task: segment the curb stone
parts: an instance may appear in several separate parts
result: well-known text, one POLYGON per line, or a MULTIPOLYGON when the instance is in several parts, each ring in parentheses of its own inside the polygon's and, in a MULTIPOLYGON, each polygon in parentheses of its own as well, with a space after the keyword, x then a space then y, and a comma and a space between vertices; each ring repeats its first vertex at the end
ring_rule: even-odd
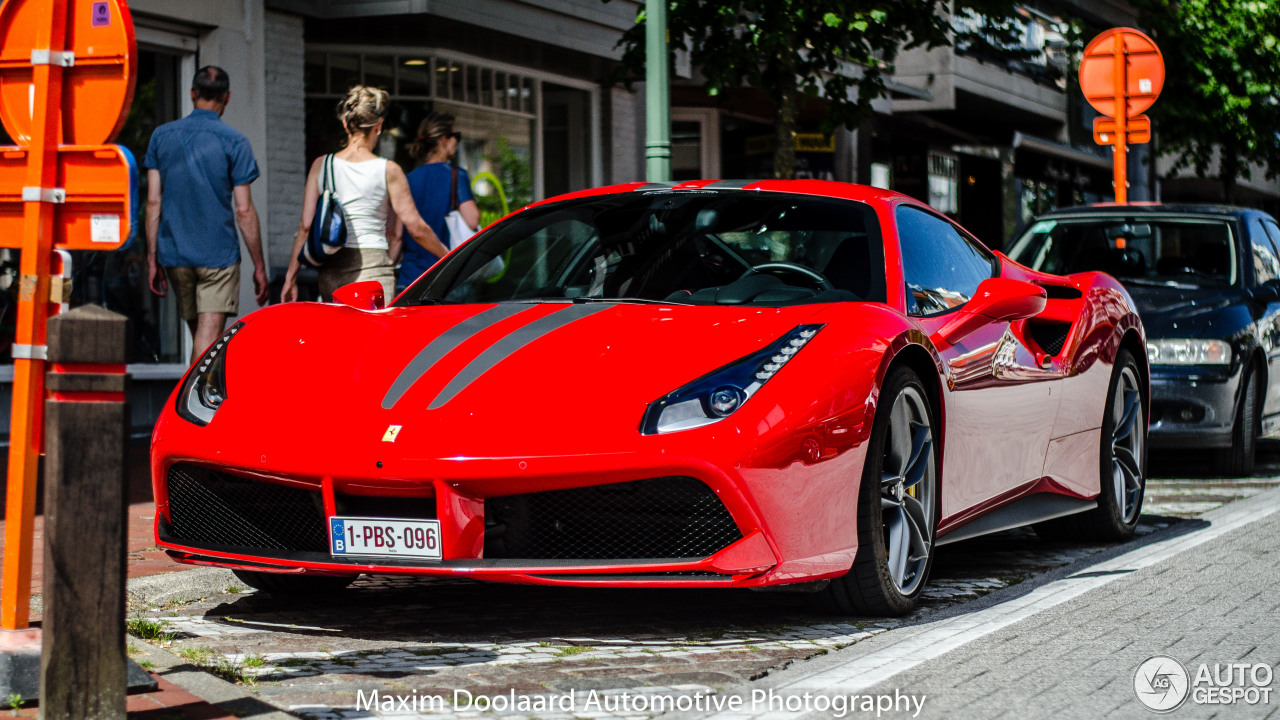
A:
POLYGON ((165 650, 140 640, 132 642, 138 650, 130 655, 134 661, 149 661, 151 665, 150 671, 205 701, 236 717, 258 720, 296 720, 297 716, 283 711, 256 697, 244 688, 217 677, 165 650))
POLYGON ((127 582, 128 609, 133 612, 176 602, 180 603, 198 599, 225 592, 227 586, 242 584, 230 570, 207 567, 188 569, 137 578, 130 578, 127 582))

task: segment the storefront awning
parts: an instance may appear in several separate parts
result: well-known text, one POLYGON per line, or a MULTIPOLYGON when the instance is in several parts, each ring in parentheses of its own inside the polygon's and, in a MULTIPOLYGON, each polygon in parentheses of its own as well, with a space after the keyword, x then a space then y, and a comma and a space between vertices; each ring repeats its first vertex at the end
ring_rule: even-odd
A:
POLYGON ((1113 168, 1110 159, 1087 153, 1070 146, 1017 132, 1015 131, 1012 146, 1015 150, 1022 149, 1109 171, 1113 168))

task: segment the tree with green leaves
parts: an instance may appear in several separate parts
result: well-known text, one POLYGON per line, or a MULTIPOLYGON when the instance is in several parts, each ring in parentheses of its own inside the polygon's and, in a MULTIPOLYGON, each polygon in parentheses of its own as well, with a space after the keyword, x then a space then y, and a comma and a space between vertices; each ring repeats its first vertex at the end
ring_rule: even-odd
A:
MULTIPOLYGON (((949 20, 950 0, 670 0, 668 7, 669 50, 686 52, 704 80, 707 94, 722 98, 730 89, 745 86, 760 89, 776 107, 775 177, 788 178, 794 176, 795 134, 802 101, 815 98, 826 101, 821 131, 829 135, 838 125, 854 129, 870 116, 872 101, 886 94, 886 78, 892 71, 892 61, 900 50, 921 46, 932 47, 953 42, 966 35, 978 44, 1003 49, 1015 47, 1020 29, 1011 0, 966 0, 956 3, 957 10, 983 18, 978 31, 956 31, 949 20)), ((624 50, 622 67, 629 81, 643 76, 645 62, 644 11, 641 7, 635 26, 626 31, 619 43, 624 50)))
POLYGON ((1153 118, 1161 153, 1173 156, 1177 170, 1189 168, 1206 177, 1216 168, 1226 202, 1234 202, 1238 180, 1251 178, 1253 164, 1261 164, 1268 179, 1280 175, 1280 4, 1274 0, 1138 0, 1142 23, 1159 46, 1166 62, 1166 79, 1161 96, 1149 112, 1153 118))

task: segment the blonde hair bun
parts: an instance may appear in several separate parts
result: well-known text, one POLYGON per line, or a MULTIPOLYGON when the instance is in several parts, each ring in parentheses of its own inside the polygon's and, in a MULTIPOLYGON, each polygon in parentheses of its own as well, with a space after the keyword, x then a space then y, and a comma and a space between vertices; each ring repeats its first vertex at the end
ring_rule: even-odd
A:
POLYGON ((388 92, 379 88, 358 85, 351 88, 346 97, 337 105, 337 116, 348 134, 366 134, 388 115, 390 99, 388 92))

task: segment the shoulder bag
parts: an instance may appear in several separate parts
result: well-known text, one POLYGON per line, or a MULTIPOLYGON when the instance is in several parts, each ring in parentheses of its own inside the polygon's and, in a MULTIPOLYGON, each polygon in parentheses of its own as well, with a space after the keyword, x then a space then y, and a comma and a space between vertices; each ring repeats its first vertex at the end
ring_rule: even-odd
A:
POLYGON ((308 235, 298 256, 299 261, 305 265, 316 268, 320 267, 333 255, 346 246, 348 231, 348 221, 342 205, 335 192, 334 171, 334 155, 330 154, 325 157, 319 181, 320 194, 308 235))

